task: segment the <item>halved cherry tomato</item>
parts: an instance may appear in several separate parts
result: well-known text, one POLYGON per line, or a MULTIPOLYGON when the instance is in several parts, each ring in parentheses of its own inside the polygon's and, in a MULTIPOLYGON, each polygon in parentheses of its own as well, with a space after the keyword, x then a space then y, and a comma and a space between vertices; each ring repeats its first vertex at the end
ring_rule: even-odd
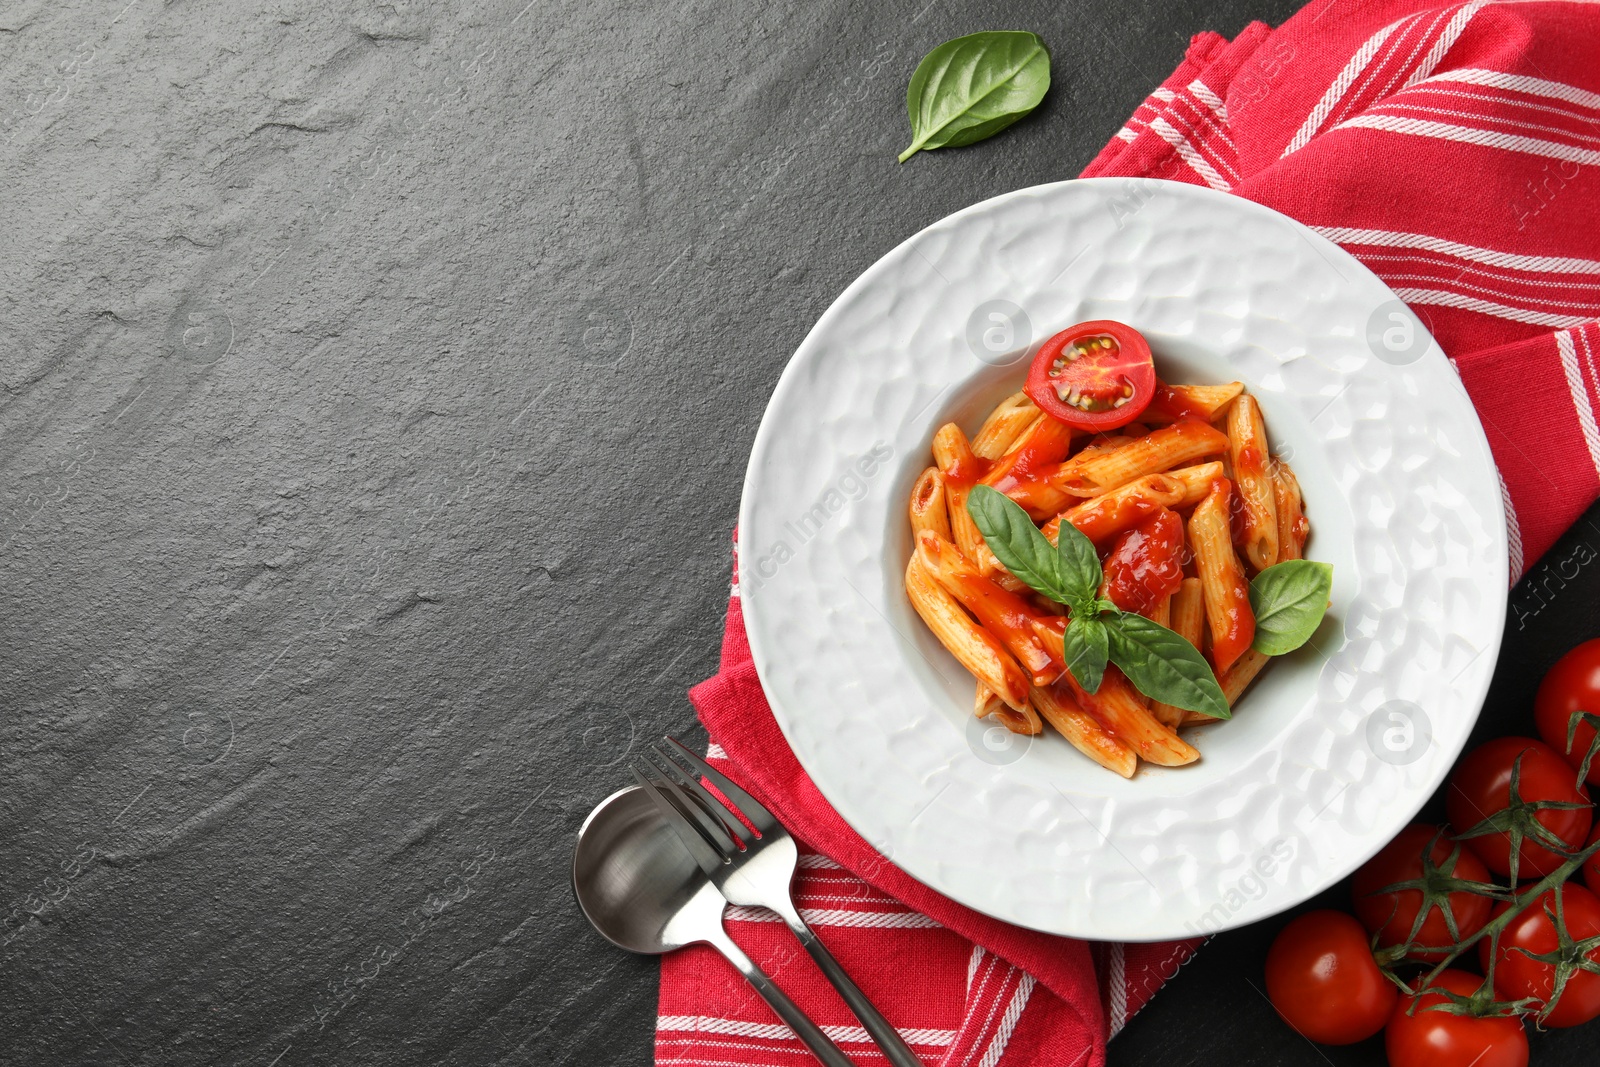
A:
MULTIPOLYGON (((1477 1017, 1430 1009, 1450 1002, 1439 993, 1421 995, 1411 994, 1398 999, 1385 1029, 1385 1048, 1390 1067, 1528 1067, 1529 1047, 1526 1032, 1519 1016, 1491 1016, 1477 1017), (1407 1014, 1414 1002, 1416 1010, 1407 1014)), ((1467 971, 1447 969, 1431 984, 1461 996, 1470 996, 1481 986, 1484 979, 1467 971)))
MULTIPOLYGON (((1600 936, 1600 897, 1579 885, 1567 883, 1544 892, 1506 925, 1498 940, 1498 958, 1494 973, 1496 992, 1505 999, 1533 998, 1542 1009, 1553 992, 1556 964, 1531 957, 1559 953, 1560 940, 1553 916, 1559 914, 1573 943, 1600 936)), ((1600 974, 1578 968, 1571 973, 1553 1007, 1541 1021, 1541 1025, 1558 1028, 1579 1025, 1600 1015, 1600 974)), ((1488 937, 1480 941, 1479 959, 1486 970, 1489 966, 1491 945, 1488 937)), ((1581 955, 1592 964, 1600 964, 1600 946, 1581 955)), ((1510 901, 1497 906, 1493 916, 1498 917, 1511 907, 1510 901)), ((1575 950, 1569 963, 1581 962, 1575 950)))
POLYGON ((1145 339, 1133 328, 1111 320, 1097 320, 1072 326, 1046 341, 1034 359, 1023 391, 1046 413, 1071 427, 1094 432, 1118 428, 1137 419, 1155 395, 1156 381, 1151 351, 1145 339))
POLYGON ((1534 840, 1527 832, 1534 819, 1571 853, 1580 850, 1590 830, 1592 814, 1587 791, 1576 783, 1574 771, 1556 750, 1532 738, 1504 737, 1486 742, 1461 759, 1451 777, 1445 804, 1450 822, 1468 846, 1497 874, 1510 875, 1511 825, 1485 827, 1493 831, 1466 837, 1491 817, 1500 823, 1525 822, 1519 849, 1518 879, 1547 875, 1564 863, 1564 858, 1534 840), (1513 765, 1519 768, 1518 795, 1523 806, 1520 815, 1512 808, 1509 794, 1513 765), (1573 807, 1528 807, 1535 804, 1577 805, 1573 807))
POLYGON ((1182 548, 1184 544, 1183 523, 1175 512, 1162 507, 1153 515, 1116 538, 1104 563, 1104 595, 1124 611, 1149 616, 1160 603, 1178 589, 1182 581, 1182 548))
POLYGON ((1278 934, 1267 954, 1265 974, 1268 1000, 1289 1025, 1312 1042, 1333 1045, 1351 1044, 1375 1035, 1386 1024, 1398 995, 1396 987, 1382 975, 1368 944, 1366 931, 1354 917, 1340 911, 1320 910, 1299 915, 1278 934))
POLYGON ((1457 887, 1459 882, 1489 883, 1490 874, 1482 861, 1469 848, 1453 842, 1438 826, 1414 824, 1401 831, 1396 838, 1356 872, 1352 885, 1355 911, 1367 930, 1376 935, 1378 947, 1385 948, 1410 941, 1409 955, 1423 959, 1438 959, 1457 942, 1478 932, 1487 922, 1494 902, 1487 896, 1457 887), (1427 911, 1419 925, 1417 918, 1427 895, 1427 911), (1448 908, 1455 925, 1454 936, 1444 910, 1448 908), (1382 892, 1390 886, 1406 885, 1404 889, 1382 892))
MULTIPOLYGON (((1595 720, 1584 715, 1600 717, 1600 639, 1593 639, 1580 644, 1561 657, 1545 676, 1538 689, 1535 701, 1535 717, 1539 734, 1545 742, 1563 754, 1573 768, 1581 767, 1596 737, 1595 720), (1568 730, 1572 730, 1572 745, 1568 745, 1568 730)), ((1600 785, 1600 755, 1589 763, 1587 781, 1600 785)))

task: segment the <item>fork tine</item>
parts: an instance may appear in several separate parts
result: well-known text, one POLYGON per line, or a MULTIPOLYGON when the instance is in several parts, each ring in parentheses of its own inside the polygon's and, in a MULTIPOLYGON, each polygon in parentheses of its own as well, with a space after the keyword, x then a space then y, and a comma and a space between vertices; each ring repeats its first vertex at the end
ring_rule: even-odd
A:
POLYGON ((744 840, 753 835, 731 812, 673 761, 652 749, 645 749, 645 764, 677 792, 677 798, 687 801, 696 822, 717 847, 727 856, 744 851, 744 840))
POLYGON ((780 827, 775 817, 751 795, 715 769, 676 739, 668 735, 663 741, 673 747, 669 752, 659 744, 654 749, 665 755, 677 755, 700 775, 710 780, 756 828, 759 832, 766 834, 780 827))
MULTIPOLYGON (((716 858, 712 867, 703 867, 708 873, 742 850, 742 843, 732 839, 682 790, 660 773, 659 769, 646 760, 642 764, 645 776, 678 814, 679 819, 686 822, 690 832, 713 850, 716 858)), ((636 761, 634 767, 636 772, 640 769, 642 761, 636 761)))
POLYGON ((676 781, 679 790, 712 820, 718 824, 733 843, 735 850, 744 848, 747 840, 755 837, 720 800, 664 753, 655 749, 645 751, 645 757, 658 772, 663 771, 676 781))
POLYGON ((705 840, 687 818, 669 798, 667 794, 676 790, 670 785, 662 784, 642 773, 637 766, 630 766, 631 773, 655 804, 659 812, 700 867, 707 874, 723 865, 723 859, 705 840))

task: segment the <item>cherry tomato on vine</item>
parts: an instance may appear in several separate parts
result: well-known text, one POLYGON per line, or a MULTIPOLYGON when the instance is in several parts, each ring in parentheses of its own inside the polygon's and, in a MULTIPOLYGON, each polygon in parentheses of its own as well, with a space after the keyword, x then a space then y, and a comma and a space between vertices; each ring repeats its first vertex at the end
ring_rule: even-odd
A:
POLYGON ((1511 837, 1520 836, 1518 879, 1546 875, 1558 868, 1564 859, 1529 836, 1535 821, 1572 851, 1581 848, 1590 830, 1592 814, 1587 791, 1577 784, 1571 767, 1554 748, 1531 738, 1505 737, 1491 740, 1469 753, 1458 764, 1451 777, 1446 802, 1448 817, 1460 838, 1497 874, 1510 875, 1511 837), (1518 794, 1521 804, 1512 804, 1509 793, 1514 766, 1518 768, 1518 794), (1491 832, 1472 835, 1483 823, 1491 832), (1544 805, 1578 805, 1567 808, 1544 805))
MULTIPOLYGON (((1565 955, 1570 972, 1555 1004, 1541 1020, 1542 1025, 1559 1028, 1579 1025, 1600 1015, 1600 973, 1578 969, 1580 959, 1600 967, 1600 897, 1579 885, 1567 883, 1544 892, 1509 923, 1500 935, 1494 977, 1496 992, 1505 999, 1535 998, 1541 1009, 1552 996, 1558 960, 1565 955), (1571 940, 1564 947, 1553 917, 1559 915, 1571 940), (1582 945, 1589 939, 1596 939, 1592 947, 1582 945)), ((1491 955, 1489 938, 1480 941, 1479 959, 1487 969, 1491 955)), ((1496 919, 1512 907, 1509 901, 1494 909, 1496 919)))
MULTIPOLYGON (((1600 639, 1593 639, 1580 644, 1561 657, 1545 676, 1535 697, 1535 718, 1539 735, 1549 745, 1563 754, 1573 769, 1582 766, 1596 737, 1596 719, 1600 719, 1600 639), (1568 744, 1569 729, 1573 733, 1570 751, 1568 744)), ((1587 781, 1600 785, 1600 756, 1589 763, 1587 781)))
POLYGON ((1400 832, 1395 839, 1356 872, 1352 886, 1355 912, 1369 933, 1376 934, 1379 947, 1385 948, 1409 941, 1414 947, 1407 954, 1420 959, 1439 959, 1449 947, 1482 929, 1495 902, 1489 897, 1462 887, 1461 882, 1488 884, 1491 874, 1474 852, 1453 841, 1440 827, 1415 823, 1400 832), (1454 921, 1454 935, 1445 912, 1447 908, 1454 921), (1407 888, 1380 892, 1398 884, 1407 888), (1419 925, 1418 913, 1427 908, 1419 925))
POLYGON ((1099 320, 1077 324, 1047 339, 1033 360, 1023 391, 1046 413, 1065 424, 1085 431, 1098 432, 1123 426, 1139 417, 1155 395, 1156 381, 1151 351, 1145 339, 1134 329, 1119 322, 1099 320))
MULTIPOLYGON (((1449 1001, 1439 993, 1421 995, 1409 994, 1398 999, 1386 1026, 1385 1045, 1389 1067, 1526 1067, 1529 1061, 1529 1044, 1523 1024, 1517 1016, 1475 1017, 1426 1008, 1449 1001), (1407 1014, 1413 1002, 1417 1010, 1407 1014)), ((1481 986, 1483 978, 1461 970, 1447 969, 1432 984, 1462 996, 1469 996, 1481 986)))
POLYGON ((1265 975, 1268 997, 1276 1010, 1292 1028, 1314 1042, 1332 1045, 1352 1044, 1372 1036, 1386 1024, 1399 992, 1381 973, 1369 947, 1365 930, 1355 918, 1340 911, 1318 910, 1296 917, 1277 936, 1267 954, 1265 975))

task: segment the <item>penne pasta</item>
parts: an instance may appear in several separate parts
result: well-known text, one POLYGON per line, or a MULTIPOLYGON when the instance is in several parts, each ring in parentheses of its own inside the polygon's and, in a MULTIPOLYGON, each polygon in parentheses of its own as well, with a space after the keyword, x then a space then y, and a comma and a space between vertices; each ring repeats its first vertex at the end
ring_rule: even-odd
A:
POLYGON ((1180 468, 1166 472, 1167 476, 1181 483, 1183 487, 1183 495, 1172 507, 1181 509, 1195 506, 1209 492, 1211 484, 1219 477, 1226 477, 1223 461, 1213 461, 1206 463, 1180 468))
POLYGON ((1241 381, 1216 385, 1170 385, 1158 382, 1156 395, 1141 417, 1149 424, 1171 423, 1183 419, 1213 422, 1233 400, 1243 393, 1244 388, 1241 381))
POLYGON ((914 485, 910 500, 909 511, 910 522, 914 537, 923 532, 928 532, 947 540, 953 540, 944 480, 938 468, 929 467, 925 470, 914 485))
POLYGON ((1145 475, 1168 470, 1204 457, 1225 452, 1229 442, 1228 437, 1210 425, 1192 421, 1182 421, 1156 430, 1107 452, 1095 454, 1086 459, 1076 457, 1063 463, 1050 474, 1049 479, 1058 489, 1076 496, 1094 496, 1102 494, 1145 475))
POLYGON ((1099 455, 1103 455, 1131 442, 1137 438, 1119 432, 1118 434, 1093 438, 1076 454, 1072 458, 1077 461, 1086 461, 1099 455))
POLYGON ((1079 706, 1067 687, 1060 684, 1048 687, 1034 687, 1030 692, 1030 701, 1040 715, 1077 749, 1093 761, 1125 778, 1131 778, 1137 767, 1137 758, 1132 749, 1117 739, 1098 721, 1079 706))
POLYGON ((1027 700, 1029 684, 1027 675, 996 638, 974 622, 965 612, 958 601, 926 573, 917 556, 913 555, 906 569, 906 590, 913 607, 937 638, 957 661, 1012 708, 1020 712, 1027 700))
POLYGON ((997 460, 1010 450, 1022 433, 1038 419, 1044 417, 1031 399, 1024 392, 1020 391, 1004 399, 989 415, 971 442, 972 452, 981 459, 997 460))
POLYGON ((1032 621, 1036 617, 1030 605, 1019 596, 984 578, 973 564, 959 553, 955 546, 931 533, 918 534, 916 557, 925 572, 961 604, 989 634, 996 638, 1028 673, 1035 684, 1048 684, 1061 674, 1033 630, 1032 621))
POLYGON ((1045 477, 1046 472, 1053 470, 1067 456, 1071 446, 1072 431, 1061 423, 1042 415, 1020 435, 1011 450, 993 464, 980 481, 985 484, 1004 492, 1037 519, 1052 515, 1066 504, 1066 495, 1045 477))
POLYGON ((1271 466, 1274 486, 1279 542, 1279 561, 1303 558, 1304 547, 1309 531, 1309 524, 1303 513, 1303 501, 1298 481, 1289 465, 1281 460, 1273 459, 1271 466))
MULTIPOLYGON (((1230 707, 1234 706, 1247 687, 1259 674, 1271 658, 1253 649, 1246 650, 1231 668, 1223 673, 1218 680, 1230 707)), ((1185 712, 1185 724, 1203 723, 1221 721, 1192 712, 1185 712)))
POLYGON ((1011 709, 979 681, 975 698, 975 716, 979 718, 991 718, 1011 732, 1017 734, 1036 735, 1042 732, 1042 722, 1038 713, 1030 703, 1020 711, 1011 709))
POLYGON ((1086 693, 1069 672, 1060 680, 1072 693, 1079 706, 1099 720, 1142 759, 1163 766, 1181 766, 1199 759, 1198 751, 1157 720, 1144 705, 1138 692, 1116 667, 1108 667, 1095 694, 1086 693))
POLYGON ((1081 503, 1046 523, 1041 529, 1050 543, 1057 543, 1061 521, 1068 521, 1093 542, 1099 544, 1154 515, 1162 508, 1175 506, 1184 494, 1182 485, 1166 474, 1150 474, 1097 497, 1081 503))
POLYGON ((1188 537, 1203 595, 1203 602, 1211 636, 1213 662, 1218 673, 1225 672, 1253 641, 1255 628, 1244 572, 1233 546, 1229 524, 1231 485, 1226 479, 1218 479, 1206 497, 1195 507, 1188 524, 1188 537))
POLYGON ((1258 572, 1277 563, 1279 556, 1279 537, 1274 480, 1267 466, 1269 455, 1264 423, 1256 399, 1242 394, 1230 408, 1227 417, 1228 457, 1241 510, 1242 546, 1245 556, 1258 572))
MULTIPOLYGON (((1066 410, 1057 410, 1044 393, 1020 391, 996 404, 970 439, 955 422, 939 427, 933 438, 933 461, 915 481, 907 511, 914 546, 904 574, 908 599, 941 644, 974 676, 973 716, 1018 734, 1039 735, 1047 722, 1090 760, 1126 778, 1135 775, 1140 760, 1173 768, 1198 761, 1199 751, 1176 731, 1189 724, 1220 721, 1146 696, 1115 663, 1107 663, 1095 693, 1086 692, 1066 660, 1073 597, 1086 569, 1100 578, 1094 604, 1073 603, 1101 621, 1121 661, 1150 693, 1176 695, 1158 665, 1128 661, 1134 614, 1168 628, 1199 651, 1231 708, 1263 669, 1268 658, 1255 651, 1249 577, 1281 561, 1302 559, 1309 530, 1298 480, 1288 465, 1270 455, 1260 406, 1239 381, 1205 386, 1155 383, 1155 394, 1119 428, 1115 412, 1148 384, 1127 377, 1108 401, 1101 363, 1069 369, 1067 363, 1113 357, 1117 338, 1090 330, 1071 352, 1041 364, 1066 410), (1007 571, 966 509, 969 495, 979 484, 997 490, 1023 509, 1045 540, 1056 546, 1065 522, 1095 545, 1099 566, 1068 552, 1062 564, 1073 576, 1052 577, 1047 563, 1029 558, 1043 549, 1009 506, 1001 535, 1036 574, 1037 590, 1007 571)), ((1079 629, 1069 645, 1080 673, 1093 653, 1093 630, 1079 629)))
POLYGON ((981 462, 973 453, 965 434, 954 423, 947 423, 937 431, 933 440, 933 455, 945 483, 948 515, 954 543, 970 558, 974 555, 977 546, 982 544, 982 538, 966 507, 967 496, 981 474, 981 462))
POLYGON ((1219 683, 1231 707, 1235 704, 1246 688, 1255 678, 1269 661, 1270 657, 1253 649, 1247 650, 1219 679, 1219 683))
MULTIPOLYGON (((1164 624, 1197 648, 1201 645, 1204 622, 1201 583, 1198 578, 1185 578, 1169 600, 1169 618, 1164 624)), ((1208 722, 1216 720, 1159 701, 1152 703, 1151 710, 1157 719, 1170 728, 1189 721, 1189 717, 1208 722)))

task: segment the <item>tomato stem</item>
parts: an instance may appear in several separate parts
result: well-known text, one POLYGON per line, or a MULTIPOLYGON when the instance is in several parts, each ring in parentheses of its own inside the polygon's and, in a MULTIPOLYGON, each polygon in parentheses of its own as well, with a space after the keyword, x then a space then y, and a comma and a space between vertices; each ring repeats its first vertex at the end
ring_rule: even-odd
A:
POLYGON ((1476 933, 1458 943, 1425 977, 1423 987, 1431 986, 1435 979, 1465 952, 1485 936, 1497 936, 1515 918, 1550 888, 1564 883, 1591 857, 1600 851, 1600 838, 1573 855, 1560 866, 1521 894, 1513 893, 1511 900, 1512 906, 1499 916, 1492 919, 1476 933))

